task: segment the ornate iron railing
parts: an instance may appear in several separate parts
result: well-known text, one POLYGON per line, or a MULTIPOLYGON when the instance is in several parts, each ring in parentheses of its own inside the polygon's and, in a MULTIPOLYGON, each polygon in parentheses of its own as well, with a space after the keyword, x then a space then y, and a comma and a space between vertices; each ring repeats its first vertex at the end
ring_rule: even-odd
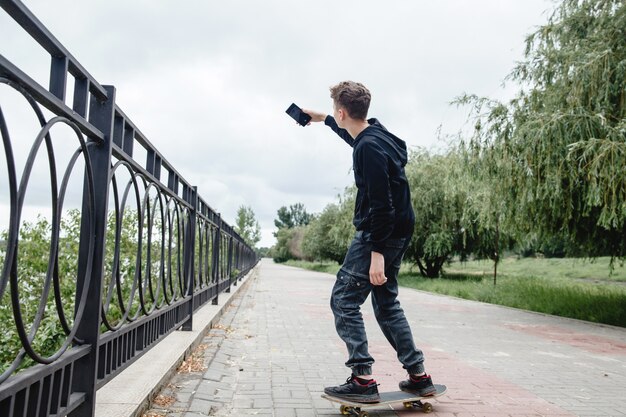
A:
POLYGON ((94 412, 96 391, 173 330, 190 330, 194 311, 210 300, 216 305, 220 293, 229 291, 258 261, 255 252, 242 239, 159 152, 115 103, 115 87, 100 85, 23 4, 16 0, 0 0, 0 7, 50 55, 50 87, 45 88, 0 54, 0 87, 15 93, 30 107, 38 122, 37 132, 22 166, 16 157, 10 122, 5 118, 0 100, 0 132, 5 163, 0 168, 1 196, 9 211, 4 238, 0 240, 0 317, 5 351, 0 370, 0 416, 91 416, 94 412), (31 176, 44 159, 50 196, 49 219, 43 221, 43 242, 32 237, 33 226, 23 218, 28 188, 34 186, 31 176), (55 141, 54 133, 62 127, 74 141, 63 168, 59 171, 59 148, 67 148, 69 140, 55 141), (76 175, 80 180, 76 210, 72 210, 71 191, 76 175), (44 257, 34 267, 28 261, 43 244, 44 257), (74 79, 72 97, 68 97, 68 81, 74 79), (146 156, 143 162, 135 154, 139 149, 146 156), (12 354, 10 341, 16 345, 12 354))

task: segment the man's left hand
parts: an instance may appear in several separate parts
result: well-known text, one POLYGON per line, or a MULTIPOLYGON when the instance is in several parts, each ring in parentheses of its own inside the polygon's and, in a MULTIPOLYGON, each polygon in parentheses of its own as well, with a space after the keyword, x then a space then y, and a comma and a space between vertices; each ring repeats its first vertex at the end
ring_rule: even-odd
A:
POLYGON ((384 285, 387 281, 384 271, 385 271, 385 263, 383 254, 377 252, 371 251, 371 260, 369 273, 370 279, 371 284, 377 286, 384 285))

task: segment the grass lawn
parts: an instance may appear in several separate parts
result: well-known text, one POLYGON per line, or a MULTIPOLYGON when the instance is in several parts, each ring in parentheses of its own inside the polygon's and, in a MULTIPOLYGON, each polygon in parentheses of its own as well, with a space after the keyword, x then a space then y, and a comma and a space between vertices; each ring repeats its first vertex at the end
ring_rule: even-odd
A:
MULTIPOLYGON (((411 288, 468 299, 578 319, 626 327, 626 268, 617 264, 611 273, 608 258, 600 258, 594 261, 575 259, 566 259, 506 258, 498 265, 497 285, 493 285, 493 263, 488 261, 454 262, 446 266, 444 278, 430 279, 421 277, 417 268, 404 263, 399 278, 400 284, 411 288)), ((289 265, 335 274, 340 266, 335 263, 314 263, 299 261, 289 261, 289 265)))
MULTIPOLYGON (((533 276, 549 278, 558 278, 604 282, 626 282, 626 268, 616 260, 613 271, 610 267, 610 258, 606 257, 591 260, 575 258, 525 258, 507 257, 498 264, 498 274, 510 276, 533 276)), ((450 275, 461 274, 481 274, 493 278, 493 261, 470 261, 468 262, 452 262, 443 269, 450 275)))
POLYGON ((340 267, 340 265, 335 262, 312 262, 297 260, 290 260, 284 263, 287 265, 305 269, 333 274, 337 273, 340 267))

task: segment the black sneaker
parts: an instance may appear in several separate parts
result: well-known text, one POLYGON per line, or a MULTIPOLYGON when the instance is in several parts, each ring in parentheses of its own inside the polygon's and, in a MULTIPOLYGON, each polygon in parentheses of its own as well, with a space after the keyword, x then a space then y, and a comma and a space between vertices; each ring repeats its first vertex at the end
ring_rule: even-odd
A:
POLYGON ((380 401, 380 397, 378 391, 376 380, 370 380, 367 384, 363 384, 358 381, 355 375, 353 375, 347 379, 346 383, 338 386, 331 387, 327 387, 323 390, 327 395, 351 401, 363 403, 376 403, 380 401))
POLYGON ((427 396, 431 396, 436 393, 436 389, 432 382, 431 375, 425 375, 418 377, 412 376, 414 375, 409 375, 409 379, 399 383, 400 390, 423 397, 427 396))

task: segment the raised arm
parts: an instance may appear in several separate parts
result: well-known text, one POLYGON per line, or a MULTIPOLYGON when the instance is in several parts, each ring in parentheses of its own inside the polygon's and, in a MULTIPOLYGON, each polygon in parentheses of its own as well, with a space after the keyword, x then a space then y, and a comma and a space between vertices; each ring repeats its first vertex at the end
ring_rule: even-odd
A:
POLYGON ((353 147, 353 139, 350 135, 347 130, 340 128, 337 124, 334 118, 330 115, 306 109, 302 109, 303 112, 309 114, 311 117, 311 122, 324 122, 328 126, 344 140, 349 146, 353 147))

